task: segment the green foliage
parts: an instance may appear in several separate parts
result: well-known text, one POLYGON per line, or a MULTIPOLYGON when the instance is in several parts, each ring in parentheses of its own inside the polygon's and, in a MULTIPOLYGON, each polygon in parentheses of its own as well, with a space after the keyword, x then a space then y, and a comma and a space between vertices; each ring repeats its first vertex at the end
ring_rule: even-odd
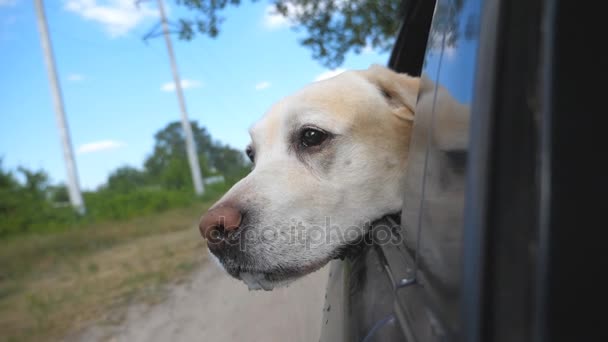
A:
POLYGON ((118 193, 126 193, 134 191, 142 186, 146 185, 146 174, 140 171, 135 168, 128 166, 124 166, 119 168, 110 174, 107 182, 106 189, 118 193))
MULTIPOLYGON (((311 50, 313 58, 325 66, 332 69, 342 64, 348 51, 359 53, 365 48, 372 48, 378 51, 385 52, 391 50, 403 17, 408 15, 406 11, 415 9, 410 6, 412 2, 408 0, 273 0, 268 2, 272 4, 275 14, 281 15, 291 22, 294 29, 306 31, 306 35, 300 40, 301 44, 311 50)), ((176 0, 177 4, 195 12, 194 19, 181 18, 179 22, 180 39, 191 40, 198 33, 215 38, 219 33, 221 24, 225 18, 220 14, 227 6, 239 6, 242 0, 176 0)), ((445 41, 446 46, 455 47, 458 41, 463 39, 467 40, 477 35, 479 31, 474 17, 463 18, 459 13, 463 7, 464 0, 456 0, 448 2, 437 2, 434 20, 441 24, 434 30, 443 34, 430 35, 428 43, 430 48, 438 48, 445 41), (460 19, 465 19, 466 23, 461 23, 460 19)))
POLYGON ((69 195, 67 187, 63 184, 61 184, 54 186, 52 185, 47 188, 47 191, 49 196, 49 200, 52 202, 59 204, 64 203, 68 203, 69 201, 69 195))
POLYGON ((24 168, 19 168, 19 172, 23 174, 26 180, 23 185, 18 182, 12 172, 3 170, 0 163, 0 215, 0 237, 17 233, 36 231, 43 229, 54 229, 57 223, 62 225, 74 223, 79 219, 70 207, 56 207, 52 202, 47 199, 48 181, 48 175, 43 171, 31 171, 24 168))
MULTIPOLYGON (((183 207, 194 203, 197 199, 192 191, 176 190, 170 190, 158 188, 140 188, 129 192, 118 192, 106 190, 102 190, 94 192, 84 192, 84 199, 87 206, 87 218, 94 222, 106 220, 120 220, 135 217, 141 215, 155 213, 178 207, 183 207)), ((228 189, 229 185, 220 183, 208 186, 203 199, 213 198, 228 189)))
MULTIPOLYGON (((86 192, 83 195, 87 209, 86 215, 81 216, 75 213, 69 205, 68 192, 64 184, 54 185, 50 184, 48 174, 41 170, 33 171, 20 166, 16 172, 4 168, 0 158, 0 238, 25 233, 58 231, 91 223, 107 220, 121 220, 141 215, 163 211, 171 208, 187 206, 199 200, 194 194, 190 169, 186 156, 184 135, 180 122, 174 122, 169 124, 155 135, 155 145, 152 154, 146 159, 143 170, 127 166, 120 167, 109 175, 107 182, 96 191, 86 192)), ((192 127, 202 172, 204 176, 223 176, 224 182, 206 185, 203 200, 216 198, 249 172, 250 167, 242 152, 213 141, 205 129, 192 121, 192 127)))
MULTIPOLYGON (((176 167, 175 159, 183 160, 187 163, 185 136, 182 126, 180 122, 171 122, 166 127, 155 134, 155 144, 153 154, 145 161, 144 165, 147 173, 152 177, 162 177, 162 173, 169 167, 176 167)), ((204 175, 209 173, 206 164, 206 154, 209 154, 213 148, 212 139, 204 127, 199 127, 198 122, 192 121, 191 124, 193 137, 199 157, 199 161, 201 164, 201 169, 204 175)))
POLYGON ((45 194, 45 191, 48 185, 49 178, 47 174, 43 170, 34 171, 30 171, 23 167, 19 167, 18 170, 25 178, 24 190, 31 196, 38 198, 43 198, 45 194))
MULTIPOLYGON (((184 131, 180 122, 172 122, 155 134, 155 143, 153 154, 147 158, 144 164, 145 172, 153 179, 158 180, 160 186, 169 189, 192 189, 192 182, 186 151, 184 131)), ((197 122, 192 121, 191 126, 200 166, 203 176, 223 175, 227 182, 233 183, 249 172, 250 166, 243 153, 228 146, 214 141, 204 127, 199 126, 197 122)))
MULTIPOLYGON (((307 35, 299 42, 312 50, 313 57, 329 68, 334 68, 343 63, 345 54, 351 50, 359 54, 367 46, 382 51, 388 51, 391 47, 398 30, 400 24, 402 0, 272 0, 275 12, 285 17, 293 23, 296 29, 304 29, 307 35)), ((176 0, 177 4, 195 12, 194 19, 179 19, 180 38, 188 40, 192 39, 197 32, 214 38, 219 34, 220 26, 224 19, 220 14, 228 5, 237 6, 241 4, 241 0, 176 0)))

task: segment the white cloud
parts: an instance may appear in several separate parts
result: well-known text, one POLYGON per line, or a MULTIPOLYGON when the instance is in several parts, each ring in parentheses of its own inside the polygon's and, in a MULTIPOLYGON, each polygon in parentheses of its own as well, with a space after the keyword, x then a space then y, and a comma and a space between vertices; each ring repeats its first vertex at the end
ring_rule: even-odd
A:
POLYGON ((139 6, 135 6, 135 0, 65 0, 65 9, 79 15, 85 19, 101 24, 111 37, 118 37, 123 36, 145 20, 145 19, 158 16, 157 11, 151 6, 149 2, 141 2, 139 6))
MULTIPOLYGON (((284 16, 277 12, 275 5, 268 5, 265 9, 263 19, 263 23, 266 28, 271 30, 294 26, 296 24, 292 19, 302 15, 306 12, 311 13, 318 12, 322 13, 328 10, 325 3, 321 2, 316 10, 313 8, 313 4, 307 4, 306 6, 300 5, 295 5, 290 2, 286 3, 287 9, 287 17, 284 16)), ((348 2, 345 0, 334 0, 334 5, 338 8, 342 8, 348 2)))
POLYGON ((0 7, 12 7, 16 5, 18 1, 16 0, 0 0, 0 7))
POLYGON ((271 83, 267 81, 263 81, 261 82, 256 84, 255 87, 256 90, 262 90, 267 88, 271 86, 271 83))
POLYGON ((361 51, 362 54, 371 54, 375 52, 374 49, 371 44, 367 43, 363 48, 361 51))
POLYGON ((109 150, 116 149, 122 147, 126 145, 125 143, 119 141, 109 140, 101 140, 103 141, 98 141, 84 144, 79 146, 77 150, 77 154, 81 155, 91 153, 109 150))
POLYGON ((263 20, 264 26, 269 29, 278 29, 290 26, 290 23, 288 19, 276 11, 274 5, 270 5, 266 7, 263 20))
POLYGON ((67 80, 71 82, 80 82, 85 80, 85 76, 81 74, 76 73, 72 73, 67 75, 67 80))
MULTIPOLYGON (((194 88, 198 88, 202 86, 202 82, 195 80, 182 79, 181 82, 181 86, 183 90, 194 88)), ((175 91, 175 82, 166 82, 168 83, 164 83, 161 87, 161 90, 167 92, 171 92, 175 91)))
MULTIPOLYGON (((273 5, 268 5, 265 10, 264 14, 263 21, 264 26, 268 29, 273 30, 294 26, 294 22, 288 18, 276 11, 276 7, 273 5)), ((287 12, 289 17, 292 17, 296 14, 302 12, 302 8, 294 5, 288 2, 287 7, 287 12)))
POLYGON ((453 59, 455 56, 456 52, 456 48, 453 46, 445 46, 444 51, 444 53, 448 59, 453 59))
POLYGON ((337 69, 326 71, 320 74, 315 77, 314 81, 320 81, 325 80, 329 78, 331 78, 340 74, 346 70, 342 68, 339 68, 337 69))

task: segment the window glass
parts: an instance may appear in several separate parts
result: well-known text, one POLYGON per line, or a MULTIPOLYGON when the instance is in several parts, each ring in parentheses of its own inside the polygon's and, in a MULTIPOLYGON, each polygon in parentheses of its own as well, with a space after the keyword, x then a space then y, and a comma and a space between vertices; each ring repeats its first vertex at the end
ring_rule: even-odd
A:
MULTIPOLYGON (((429 37, 425 58, 407 169, 407 183, 401 220, 406 246, 416 257, 417 272, 416 276, 418 283, 422 285, 441 310, 442 321, 456 324, 459 311, 459 287, 461 271, 461 255, 466 161, 469 131, 469 118, 476 64, 481 0, 438 0, 429 37)), ((457 331, 459 327, 451 326, 450 330, 457 331)))

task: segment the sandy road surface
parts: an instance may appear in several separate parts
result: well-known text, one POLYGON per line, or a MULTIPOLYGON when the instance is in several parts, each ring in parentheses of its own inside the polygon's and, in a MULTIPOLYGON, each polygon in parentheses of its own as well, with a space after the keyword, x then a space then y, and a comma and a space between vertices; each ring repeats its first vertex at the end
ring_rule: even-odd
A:
POLYGON ((272 292, 258 291, 249 291, 243 283, 229 277, 210 262, 206 262, 193 276, 191 281, 171 287, 168 298, 162 303, 152 306, 137 305, 128 308, 126 318, 119 325, 93 326, 69 338, 70 341, 127 341, 131 342, 232 341, 318 341, 321 324, 328 267, 305 277, 285 288, 276 289, 272 292))

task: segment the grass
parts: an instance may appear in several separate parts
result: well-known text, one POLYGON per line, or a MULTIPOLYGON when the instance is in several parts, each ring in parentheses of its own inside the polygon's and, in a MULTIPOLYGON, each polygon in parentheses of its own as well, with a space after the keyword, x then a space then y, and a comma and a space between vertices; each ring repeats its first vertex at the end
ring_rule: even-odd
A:
POLYGON ((183 281, 206 257, 204 242, 195 227, 199 217, 212 201, 125 221, 100 223, 51 234, 26 235, 0 241, 0 341, 24 341, 57 340, 69 332, 80 328, 94 320, 103 320, 110 323, 121 321, 117 309, 133 301, 160 301, 167 283, 183 281))

